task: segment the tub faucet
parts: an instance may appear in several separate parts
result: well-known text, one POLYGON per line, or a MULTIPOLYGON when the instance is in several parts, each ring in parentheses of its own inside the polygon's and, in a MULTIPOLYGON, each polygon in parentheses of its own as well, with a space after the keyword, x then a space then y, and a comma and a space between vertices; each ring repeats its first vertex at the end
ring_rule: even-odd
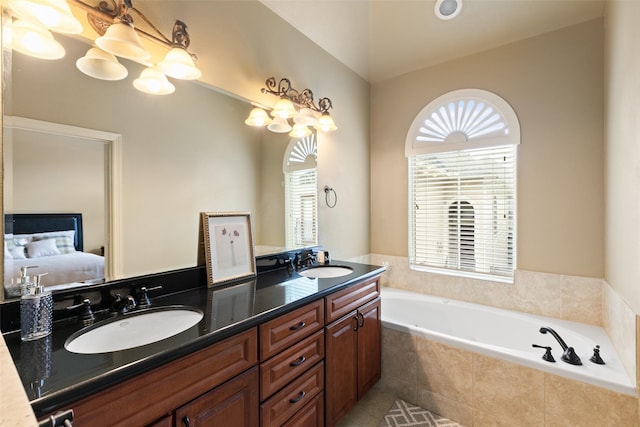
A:
POLYGON ((562 348, 563 352, 561 358, 564 362, 575 365, 583 365, 579 357, 575 352, 574 347, 569 347, 556 331, 549 327, 541 327, 539 331, 543 334, 545 334, 548 332, 556 339, 562 348))

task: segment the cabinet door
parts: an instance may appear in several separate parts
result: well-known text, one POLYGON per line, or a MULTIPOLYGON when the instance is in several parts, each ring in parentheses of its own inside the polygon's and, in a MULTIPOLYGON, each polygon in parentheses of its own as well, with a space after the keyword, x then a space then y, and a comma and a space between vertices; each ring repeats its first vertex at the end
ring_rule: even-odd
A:
POLYGON ((197 427, 218 425, 228 427, 258 427, 258 410, 259 406, 258 395, 258 368, 255 367, 245 373, 225 383, 178 409, 175 414, 176 426, 185 427, 197 427))
POLYGON ((364 396, 371 387, 380 379, 381 371, 381 300, 379 296, 377 299, 365 305, 358 310, 359 326, 357 333, 358 335, 358 399, 364 396))
POLYGON ((358 349, 357 336, 358 320, 355 310, 346 316, 329 325, 325 330, 326 343, 325 347, 326 369, 326 394, 325 398, 326 412, 326 426, 333 426, 357 403, 357 353, 358 349))

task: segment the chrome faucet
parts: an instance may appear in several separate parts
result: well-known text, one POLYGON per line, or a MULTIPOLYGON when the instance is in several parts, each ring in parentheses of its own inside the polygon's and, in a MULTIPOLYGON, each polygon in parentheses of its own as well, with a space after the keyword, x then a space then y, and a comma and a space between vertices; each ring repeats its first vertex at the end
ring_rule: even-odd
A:
POLYGON ((563 352, 561 358, 564 362, 575 365, 582 365, 581 359, 579 357, 575 352, 574 347, 569 347, 556 331, 549 327, 541 327, 539 331, 543 334, 550 333, 558 342, 562 348, 563 352))
POLYGON ((134 309, 136 306, 136 302, 134 296, 128 295, 123 299, 120 294, 116 294, 112 306, 112 311, 116 312, 120 314, 123 314, 130 310, 134 309))

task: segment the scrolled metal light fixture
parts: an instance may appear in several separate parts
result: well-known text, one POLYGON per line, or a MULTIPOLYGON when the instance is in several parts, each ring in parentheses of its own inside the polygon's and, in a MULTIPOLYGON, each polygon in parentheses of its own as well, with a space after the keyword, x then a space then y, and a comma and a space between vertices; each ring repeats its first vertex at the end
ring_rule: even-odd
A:
POLYGON ((168 83, 166 76, 186 80, 199 79, 202 73, 194 64, 196 55, 187 51, 190 44, 190 39, 186 24, 178 19, 174 22, 170 39, 166 36, 140 11, 134 7, 131 0, 94 0, 94 4, 86 0, 10 0, 10 8, 20 17, 53 32, 80 33, 83 25, 70 14, 69 3, 87 13, 87 20, 98 36, 95 41, 96 46, 90 48, 86 55, 77 61, 77 66, 80 71, 94 78, 105 80, 119 80, 125 78, 128 74, 123 65, 119 63, 116 57, 129 59, 149 66, 133 86, 144 92, 155 94, 164 94, 172 92, 166 89, 168 83), (154 66, 148 62, 150 54, 143 45, 139 36, 155 41, 169 50, 164 59, 154 66), (63 27, 54 25, 55 21, 68 23, 63 27), (153 76, 158 76, 156 82, 153 76))
POLYGON ((287 133, 293 137, 303 137, 311 134, 310 126, 318 130, 326 132, 338 129, 328 111, 333 108, 331 99, 327 97, 321 98, 315 103, 313 92, 309 88, 299 91, 292 87, 291 82, 288 78, 283 78, 278 81, 273 76, 265 81, 265 87, 261 89, 262 93, 274 95, 280 98, 271 112, 272 120, 262 107, 254 107, 245 123, 251 126, 266 126, 271 131, 278 133, 287 133), (294 125, 290 125, 288 120, 293 117, 294 125))

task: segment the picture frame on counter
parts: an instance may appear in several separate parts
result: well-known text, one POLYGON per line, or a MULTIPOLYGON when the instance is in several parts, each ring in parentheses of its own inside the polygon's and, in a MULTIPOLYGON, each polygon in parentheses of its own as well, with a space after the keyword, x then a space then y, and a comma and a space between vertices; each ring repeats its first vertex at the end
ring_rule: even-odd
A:
POLYGON ((208 286, 211 287, 235 280, 256 276, 256 267, 254 255, 250 212, 202 212, 201 216, 204 241, 204 251, 208 286))

